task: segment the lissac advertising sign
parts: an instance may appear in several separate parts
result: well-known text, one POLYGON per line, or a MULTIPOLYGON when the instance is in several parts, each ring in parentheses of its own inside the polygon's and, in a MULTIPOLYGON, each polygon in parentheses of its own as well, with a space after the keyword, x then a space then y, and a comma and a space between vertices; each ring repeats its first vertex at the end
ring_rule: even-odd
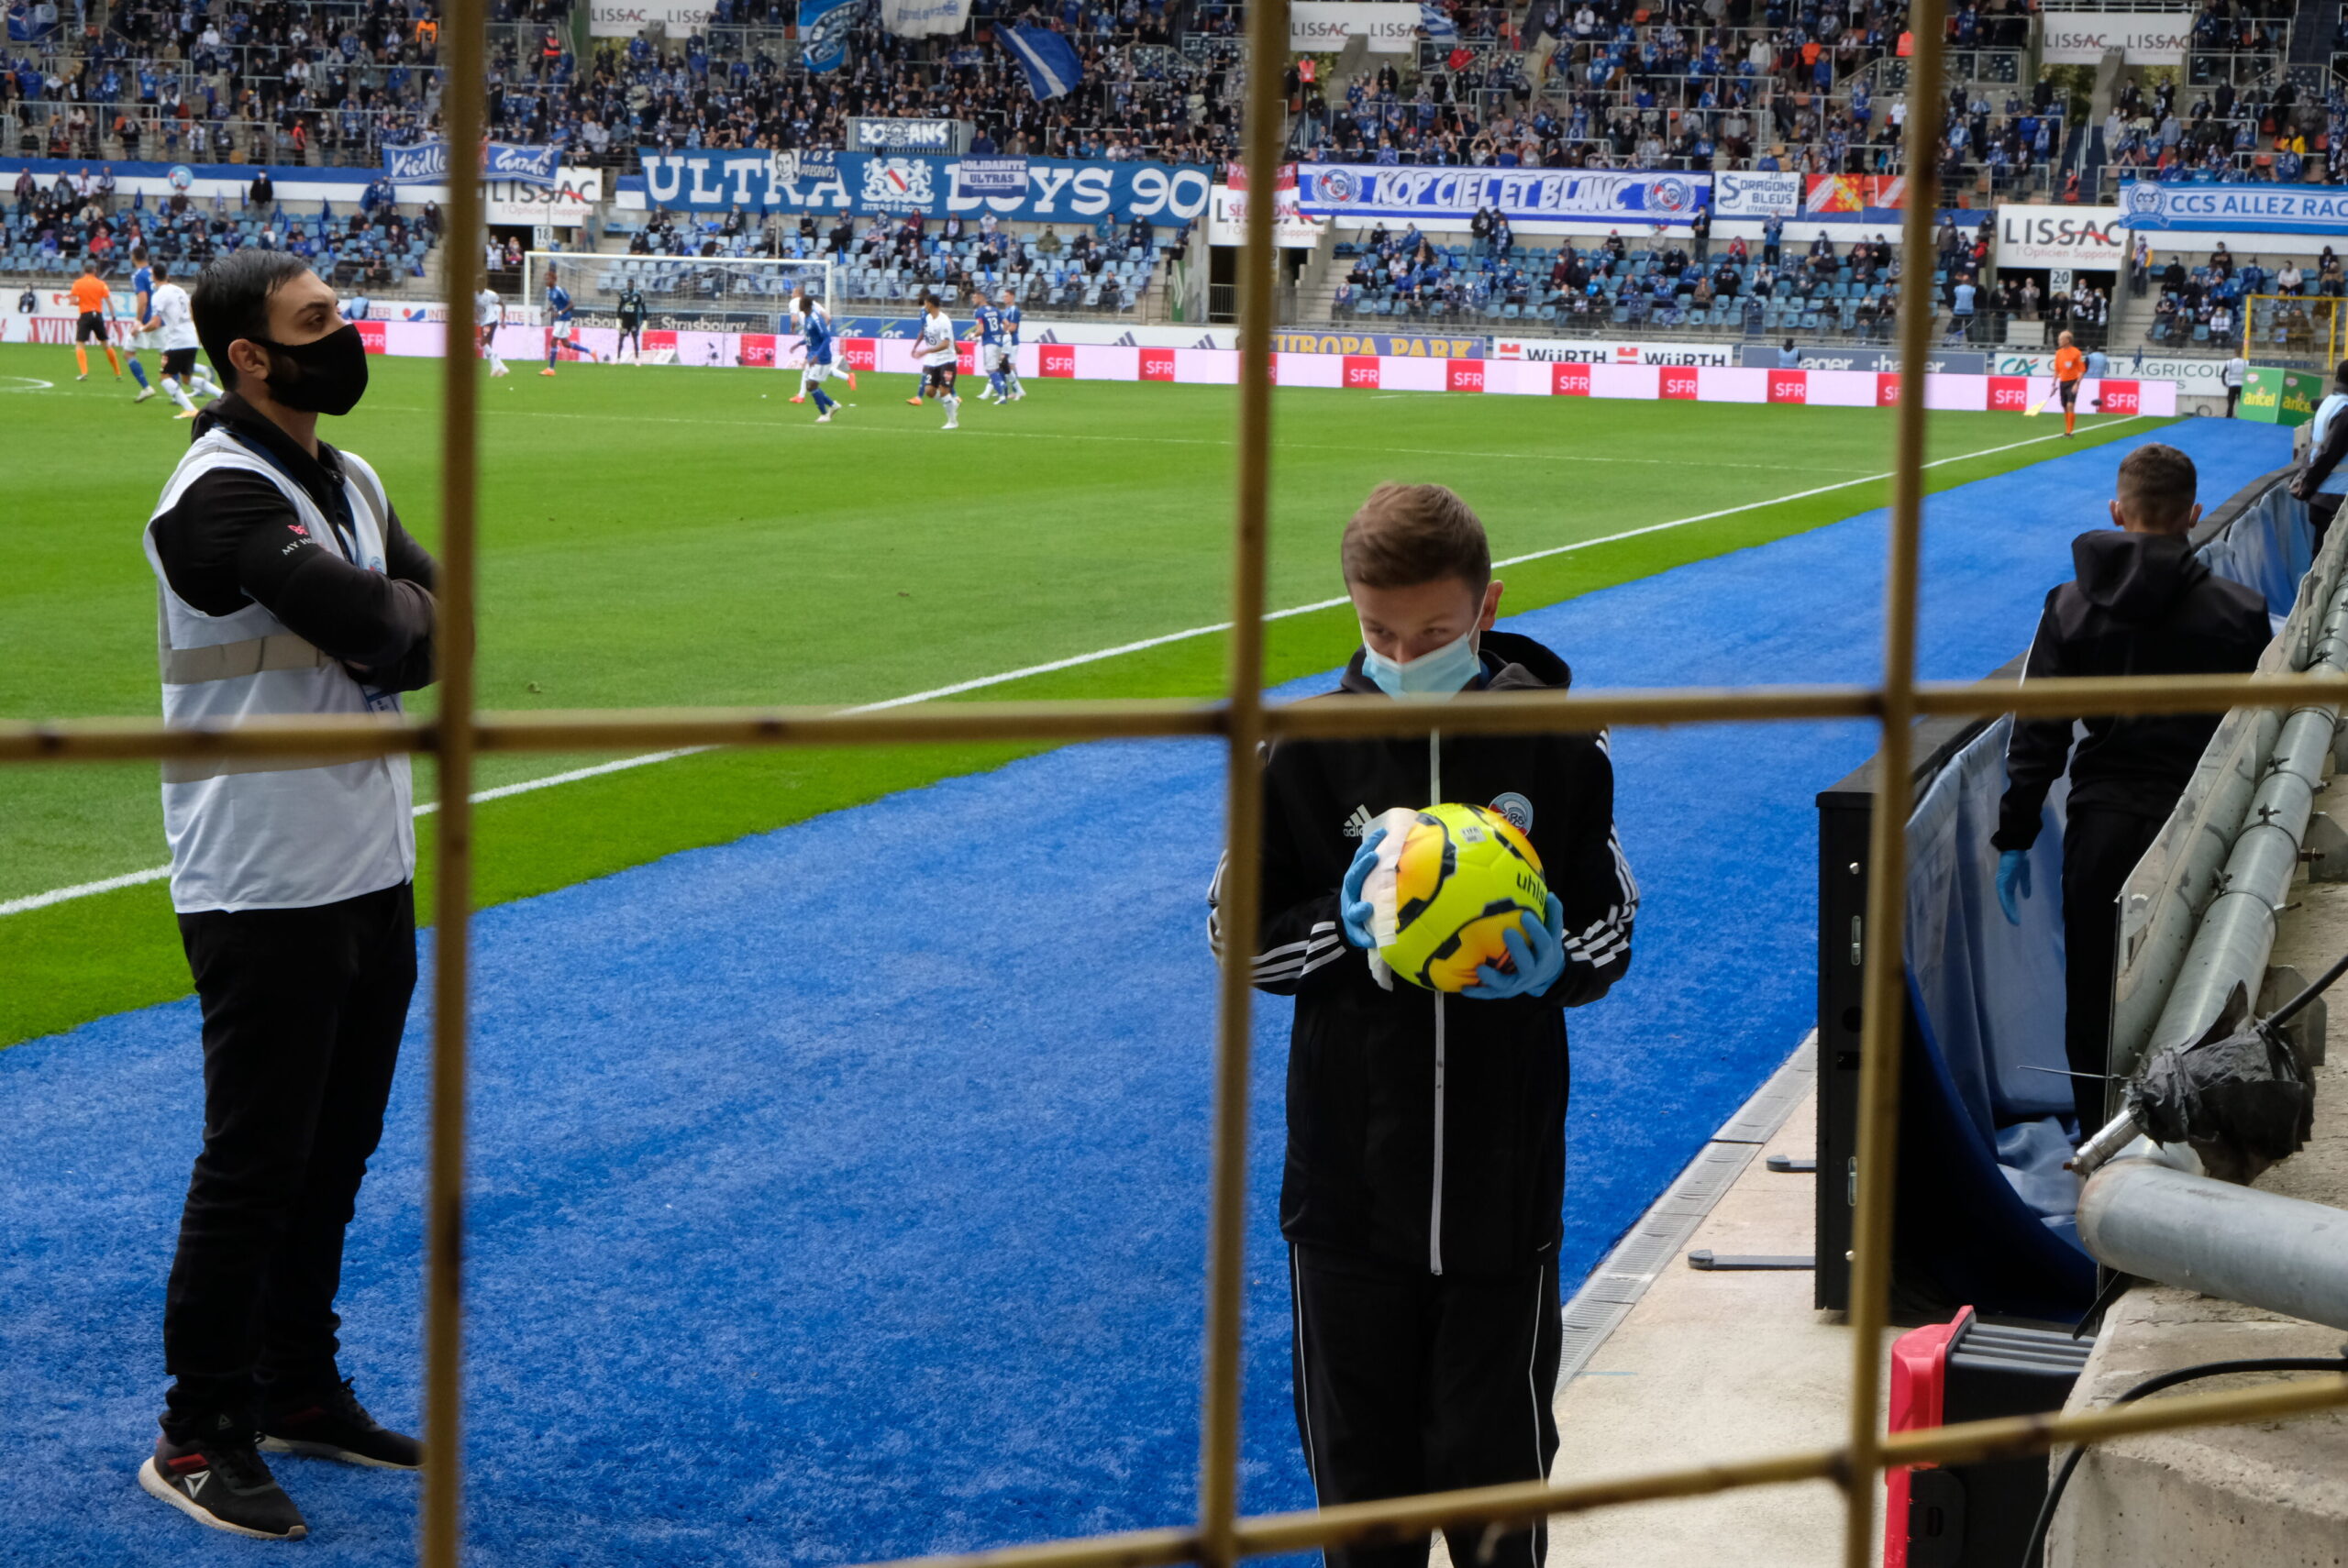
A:
POLYGON ((1999 268, 2039 268, 2116 271, 2123 266, 2129 236, 2121 225, 2121 209, 2118 206, 2001 205, 1998 209, 1995 261, 1999 268))

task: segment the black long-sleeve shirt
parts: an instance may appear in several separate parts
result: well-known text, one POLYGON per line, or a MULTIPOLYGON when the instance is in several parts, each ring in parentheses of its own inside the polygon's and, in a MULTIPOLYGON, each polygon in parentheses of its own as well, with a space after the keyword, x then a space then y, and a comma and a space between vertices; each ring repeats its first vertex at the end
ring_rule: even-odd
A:
MULTIPOLYGON (((2081 535, 2072 542, 2077 579, 2050 591, 2025 666, 2025 679, 2059 677, 2244 673, 2254 670, 2273 635, 2265 602, 2255 591, 2214 575, 2184 538, 2102 529, 2081 535)), ((2217 714, 2141 714, 2088 718, 2075 756, 2073 719, 2016 719, 2007 755, 2008 782, 1992 843, 1999 851, 2030 849, 2040 833, 2044 800, 2053 782, 2069 767, 2072 808, 2101 808, 2160 819, 2172 811, 2221 717, 2217 714)))
MULTIPOLYGON (((227 615, 257 602, 317 648, 364 673, 368 684, 393 690, 414 690, 432 682, 437 562, 404 528, 386 500, 384 559, 380 572, 349 558, 336 542, 313 537, 282 489, 266 478, 244 469, 222 469, 196 479, 151 526, 159 555, 172 592, 206 615, 227 615)), ((340 455, 322 441, 316 458, 273 423, 232 392, 206 410, 194 425, 198 438, 218 425, 265 451, 341 529, 350 527, 340 455)))

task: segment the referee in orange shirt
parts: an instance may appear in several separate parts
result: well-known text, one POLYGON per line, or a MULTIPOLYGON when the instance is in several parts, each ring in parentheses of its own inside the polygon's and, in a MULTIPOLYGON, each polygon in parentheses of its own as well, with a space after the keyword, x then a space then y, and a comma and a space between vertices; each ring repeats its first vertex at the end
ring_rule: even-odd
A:
POLYGON ((2077 400, 2087 365, 2086 357, 2074 344, 2073 335, 2066 329, 2058 335, 2058 349, 2054 359, 2054 373, 2058 382, 2058 392, 2063 410, 2066 437, 2074 435, 2077 400))
POLYGON ((75 353, 79 370, 76 381, 86 381, 89 369, 86 344, 94 341, 100 345, 117 381, 122 379, 122 365, 111 342, 108 324, 113 313, 112 291, 97 275, 98 262, 94 259, 84 259, 82 274, 72 284, 69 292, 79 311, 75 332, 75 353))

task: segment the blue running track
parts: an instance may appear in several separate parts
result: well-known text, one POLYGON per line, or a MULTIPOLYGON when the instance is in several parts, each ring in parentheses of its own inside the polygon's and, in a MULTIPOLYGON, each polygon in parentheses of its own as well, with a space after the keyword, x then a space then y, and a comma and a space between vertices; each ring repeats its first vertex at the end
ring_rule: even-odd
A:
MULTIPOLYGON (((1181 1521, 1192 1513, 1213 1000, 1202 900, 1219 837, 1220 749, 1191 743, 1080 745, 486 912, 479 921, 468 1501, 475 1561, 512 1568, 655 1563, 823 1564, 1181 1521)), ((14 1425, 0 1563, 209 1566, 269 1554, 168 1516, 133 1484, 161 1388, 158 1323, 179 1198, 198 1132, 197 1011, 182 1000, 0 1052, 0 1406, 14 1425)), ((1575 1078, 1564 1274, 1569 1288, 1806 1032, 1812 999, 1813 795, 1870 751, 1867 726, 1811 723, 1618 733, 1619 817, 1645 898, 1633 971, 1611 999, 1572 1017, 1575 1078)), ((1587 686, 1868 679, 1877 672, 1884 517, 1873 513, 1523 615, 1510 624, 1560 648, 1587 686)), ((2084 450, 1931 502, 1921 668, 1928 678, 1975 678, 2021 649, 2076 531, 2101 524, 2121 445, 2084 450)), ((345 1368, 385 1419, 415 1420, 426 1021, 419 1007, 388 1137, 350 1238, 345 1368)), ((1244 1505, 1253 1511, 1310 1505, 1288 1406, 1286 1275, 1274 1224, 1286 1005, 1270 1004, 1259 1030, 1244 1505)), ((278 1466, 313 1523, 305 1563, 393 1564, 411 1552, 414 1480, 292 1460, 278 1466)), ((2164 433, 2194 453, 2211 501, 2288 458, 2285 432, 2198 419, 2164 433)))

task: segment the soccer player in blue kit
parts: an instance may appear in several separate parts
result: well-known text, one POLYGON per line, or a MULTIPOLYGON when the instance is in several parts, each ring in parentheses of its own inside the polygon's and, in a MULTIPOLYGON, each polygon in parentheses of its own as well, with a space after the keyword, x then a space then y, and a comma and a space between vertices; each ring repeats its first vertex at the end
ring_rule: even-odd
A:
POLYGON ((558 351, 567 350, 574 355, 583 355, 592 359, 598 358, 574 339, 572 297, 559 283, 555 271, 549 267, 547 275, 547 289, 544 308, 548 323, 547 362, 541 376, 554 376, 558 351))
POLYGON ((134 269, 132 282, 135 302, 134 323, 139 326, 129 340, 126 351, 128 368, 140 389, 133 402, 143 403, 155 395, 139 358, 142 349, 151 346, 151 335, 143 329, 143 324, 153 318, 152 297, 154 284, 148 251, 141 245, 132 251, 134 269))
POLYGON ((839 404, 826 394, 822 384, 834 373, 834 335, 824 305, 803 289, 792 303, 793 315, 803 342, 802 394, 790 400, 797 403, 811 395, 820 411, 815 423, 829 423, 839 404))
POLYGON ((1008 402, 1003 375, 1003 341, 1006 326, 1003 313, 999 306, 990 302, 981 287, 974 285, 970 293, 974 321, 970 333, 980 342, 980 363, 987 377, 988 388, 980 394, 981 401, 1008 402))
POLYGON ((1005 401, 1020 401, 1025 396, 1016 368, 1016 358, 1022 318, 1022 313, 1010 288, 1004 288, 1000 293, 1001 315, 1004 327, 1001 356, 1001 378, 1004 389, 999 395, 1005 401))

